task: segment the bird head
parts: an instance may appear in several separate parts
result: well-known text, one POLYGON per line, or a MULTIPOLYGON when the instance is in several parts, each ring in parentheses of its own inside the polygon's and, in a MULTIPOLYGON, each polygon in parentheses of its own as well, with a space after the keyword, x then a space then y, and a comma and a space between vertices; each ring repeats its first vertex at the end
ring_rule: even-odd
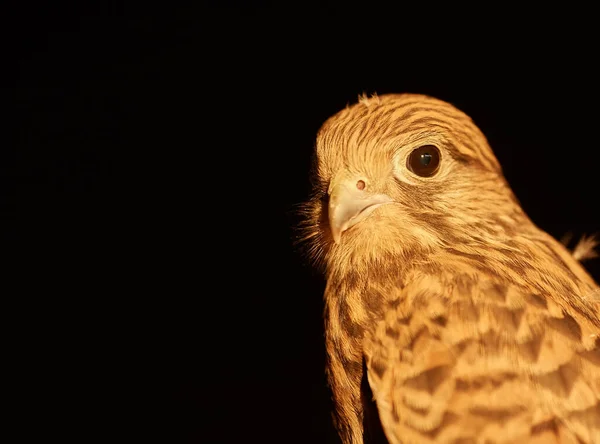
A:
POLYGON ((305 218, 303 239, 308 241, 310 255, 325 262, 342 261, 350 266, 391 254, 409 260, 415 253, 431 251, 479 236, 508 236, 523 219, 519 205, 503 177, 500 166, 484 135, 467 115, 450 104, 428 96, 412 94, 389 95, 362 97, 359 102, 342 110, 327 120, 318 131, 315 149, 313 192, 311 199, 304 207, 305 218))

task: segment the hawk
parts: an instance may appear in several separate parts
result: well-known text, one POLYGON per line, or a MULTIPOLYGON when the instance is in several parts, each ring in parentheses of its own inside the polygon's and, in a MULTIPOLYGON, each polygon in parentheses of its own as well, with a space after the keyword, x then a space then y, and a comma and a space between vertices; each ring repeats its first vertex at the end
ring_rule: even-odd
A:
POLYGON ((329 118, 318 131, 315 148, 314 192, 304 207, 303 238, 326 276, 325 303, 325 334, 328 378, 335 404, 336 425, 343 443, 363 443, 371 429, 370 422, 374 416, 389 443, 600 443, 600 349, 599 286, 565 247, 531 221, 515 197, 484 134, 466 114, 445 101, 419 94, 389 94, 361 99, 329 118))

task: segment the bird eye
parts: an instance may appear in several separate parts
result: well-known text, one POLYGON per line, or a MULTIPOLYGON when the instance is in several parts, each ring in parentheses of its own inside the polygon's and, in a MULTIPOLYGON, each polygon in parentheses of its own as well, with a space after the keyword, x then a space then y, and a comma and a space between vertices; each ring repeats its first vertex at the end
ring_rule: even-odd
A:
POLYGON ((422 177, 429 177, 435 174, 439 168, 440 154, 438 148, 432 145, 424 145, 412 151, 407 159, 407 168, 415 174, 422 177))

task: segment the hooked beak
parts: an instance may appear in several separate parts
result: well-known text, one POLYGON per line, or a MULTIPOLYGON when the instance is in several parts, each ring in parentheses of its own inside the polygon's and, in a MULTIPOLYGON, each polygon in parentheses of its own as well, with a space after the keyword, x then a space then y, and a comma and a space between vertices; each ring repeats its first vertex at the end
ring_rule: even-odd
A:
POLYGON ((341 181, 332 181, 329 190, 329 224, 335 244, 340 244, 341 234, 367 217, 373 210, 382 205, 393 202, 391 198, 384 194, 374 194, 369 191, 365 181, 358 178, 354 179, 345 179, 341 181))

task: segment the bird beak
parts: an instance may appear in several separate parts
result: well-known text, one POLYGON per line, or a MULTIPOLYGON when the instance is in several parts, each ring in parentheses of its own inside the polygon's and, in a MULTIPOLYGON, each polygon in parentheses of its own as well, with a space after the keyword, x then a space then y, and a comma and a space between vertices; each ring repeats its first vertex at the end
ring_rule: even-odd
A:
POLYGON ((367 181, 358 178, 354 179, 346 179, 339 181, 332 181, 329 190, 329 206, 328 211, 330 228, 335 243, 339 245, 342 233, 367 217, 373 210, 382 205, 393 202, 391 198, 384 194, 373 194, 368 190, 367 181))

